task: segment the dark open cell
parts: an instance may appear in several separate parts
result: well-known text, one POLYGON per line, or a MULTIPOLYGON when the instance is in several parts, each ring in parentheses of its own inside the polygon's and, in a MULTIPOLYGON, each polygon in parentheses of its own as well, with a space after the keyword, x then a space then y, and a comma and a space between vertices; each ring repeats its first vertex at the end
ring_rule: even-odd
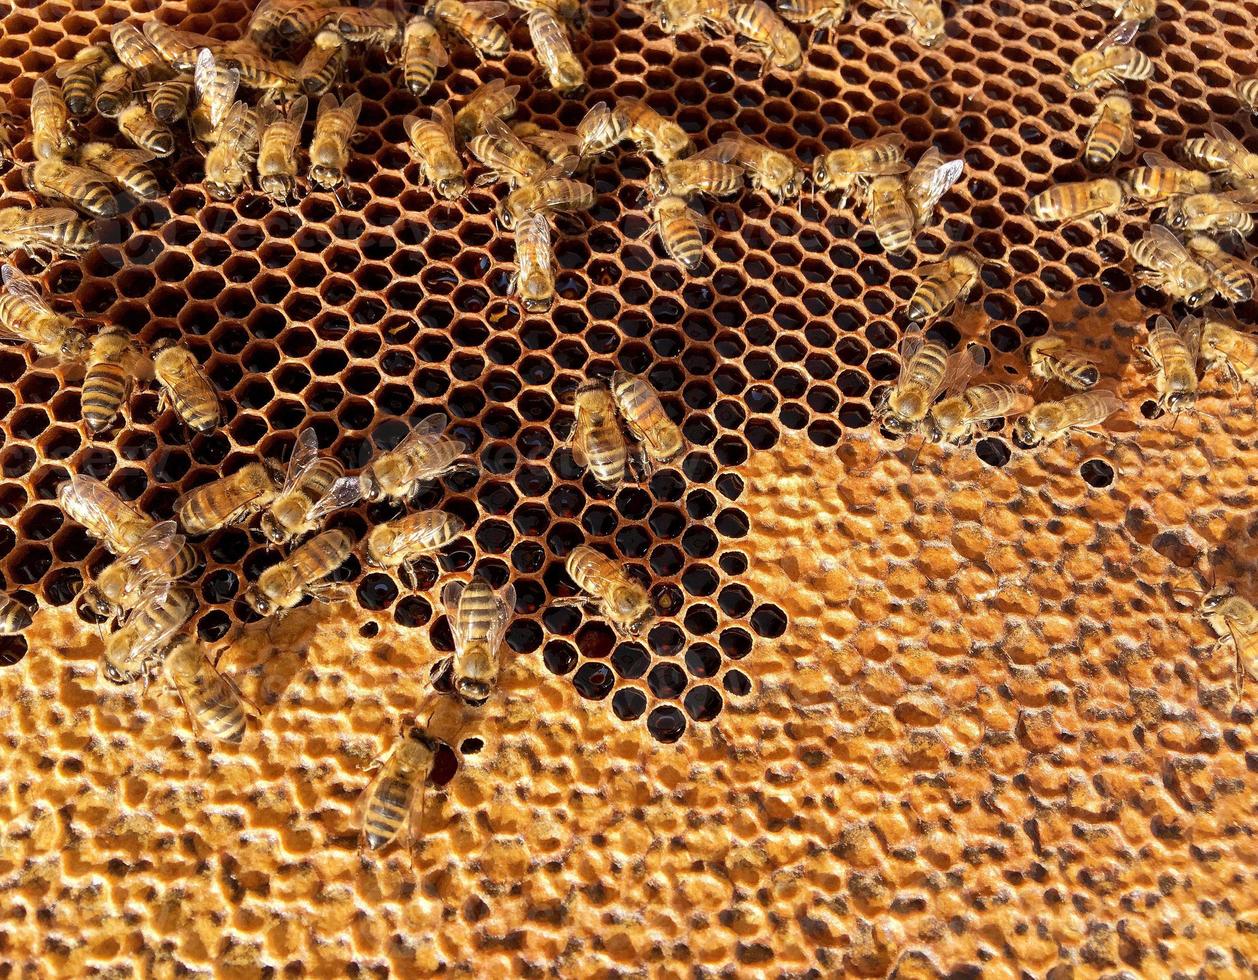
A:
POLYGON ((609 666, 601 663, 587 662, 580 666, 573 677, 573 686, 582 697, 591 700, 601 700, 607 697, 615 684, 615 675, 609 666))
POLYGON ((676 742, 684 733, 686 729, 686 720, 681 711, 672 705, 661 705, 652 710, 648 717, 647 726, 651 735, 659 741, 665 743, 676 742))
POLYGON ((642 692, 634 688, 623 688, 615 693, 612 700, 612 707, 616 717, 623 721, 635 720, 640 717, 647 707, 647 698, 642 692))
POLYGON ((684 708, 692 720, 700 722, 710 721, 719 715, 724 705, 723 699, 717 690, 709 685, 698 685, 687 693, 683 701, 684 708))

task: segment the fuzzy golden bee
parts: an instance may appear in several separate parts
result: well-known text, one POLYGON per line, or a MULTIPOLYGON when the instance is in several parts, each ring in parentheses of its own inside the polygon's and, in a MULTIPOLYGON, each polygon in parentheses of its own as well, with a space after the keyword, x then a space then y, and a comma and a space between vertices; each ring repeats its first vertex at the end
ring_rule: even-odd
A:
POLYGON ((605 488, 616 489, 624 480, 628 455, 626 443, 618 423, 616 402, 609 388, 598 380, 588 380, 580 385, 575 392, 574 409, 575 419, 570 439, 570 447, 574 463, 582 469, 588 468, 596 481, 605 488))
POLYGON ((1075 59, 1067 74, 1067 80, 1076 90, 1085 90, 1105 85, 1119 85, 1123 81, 1143 81, 1152 78, 1156 72, 1153 60, 1136 48, 1129 46, 1138 31, 1138 24, 1126 22, 1117 26, 1094 47, 1090 47, 1075 59))
POLYGON ((927 265, 921 269, 922 281, 909 301, 908 318, 914 324, 923 325, 951 309, 955 303, 967 301, 979 283, 981 268, 977 254, 966 248, 949 254, 940 262, 927 265))
POLYGON ((1145 237, 1130 245, 1130 254, 1137 264, 1144 269, 1136 274, 1140 280, 1193 307, 1201 306, 1214 298, 1216 292, 1210 273, 1168 229, 1160 225, 1153 225, 1145 237))
POLYGON ((45 78, 38 78, 35 83, 30 103, 32 134, 32 151, 38 160, 59 159, 71 153, 76 145, 71 133, 69 111, 60 91, 49 84, 45 78))
POLYGON ((119 204, 115 191, 99 171, 59 159, 38 160, 27 172, 28 186, 36 193, 44 197, 65 201, 87 214, 97 217, 115 217, 119 211, 119 204))
POLYGON ((444 413, 436 413, 416 423, 411 431, 394 449, 383 452, 370 462, 359 475, 340 478, 314 509, 314 520, 364 499, 369 502, 384 500, 403 501, 413 496, 421 485, 453 473, 474 470, 474 464, 462 460, 469 449, 464 441, 444 434, 450 420, 444 413))
POLYGON ((297 150, 300 143, 301 131, 307 112, 307 99, 303 96, 293 100, 284 110, 268 104, 259 108, 259 123, 262 128, 257 159, 258 185, 263 192, 277 203, 289 201, 297 188, 297 150))
POLYGON ((1033 196, 1028 203, 1026 213, 1037 222, 1069 221, 1093 218, 1103 230, 1109 217, 1115 217, 1131 209, 1136 202, 1126 184, 1115 178, 1100 178, 1091 180, 1057 184, 1033 196))
POLYGON ((1192 410, 1196 402, 1198 383, 1197 364, 1201 338, 1201 320, 1187 317, 1176 329, 1165 316, 1159 316, 1149 331, 1145 343, 1137 350, 1154 367, 1158 406, 1165 412, 1176 414, 1192 410))
POLYGON ((153 346, 153 372, 162 389, 162 404, 171 406, 189 428, 198 433, 210 433, 220 424, 222 415, 217 390, 191 351, 177 341, 166 339, 153 346))
POLYGON ((1091 5, 1101 7, 1107 10, 1112 17, 1121 22, 1132 22, 1139 24, 1152 19, 1156 14, 1157 0, 1091 0, 1091 5))
POLYGON ((194 727, 204 732, 217 741, 233 745, 242 743, 247 728, 249 716, 258 712, 241 694, 235 683, 219 671, 208 659, 198 643, 188 637, 174 643, 164 657, 164 671, 184 706, 194 727))
POLYGON ((813 30, 813 40, 823 37, 828 38, 846 20, 849 10, 849 0, 780 0, 776 8, 785 21, 810 26, 813 30))
POLYGON ((238 101, 233 104, 211 137, 212 144, 205 158, 205 188, 217 200, 232 200, 243 191, 254 169, 259 137, 258 117, 253 109, 238 101))
POLYGON ((1183 155, 1188 162, 1197 167, 1219 176, 1222 181, 1229 184, 1249 185, 1258 180, 1258 153, 1248 151, 1233 135, 1218 122, 1210 124, 1210 136, 1191 139, 1185 142, 1182 149, 1183 155))
POLYGON ((798 164, 787 154, 743 135, 734 134, 723 137, 714 147, 714 157, 726 163, 733 163, 743 168, 753 188, 767 192, 780 202, 798 196, 802 188, 805 174, 798 164))
POLYGON ((1173 197, 1209 192, 1211 188, 1211 180, 1208 174, 1179 166, 1162 154, 1150 152, 1143 155, 1144 166, 1131 169, 1123 173, 1121 177, 1133 196, 1147 204, 1162 203, 1173 197))
POLYGON ((234 105, 240 84, 240 69, 216 57, 210 49, 203 49, 198 55, 193 77, 195 105, 190 114, 191 127, 194 137, 203 142, 211 142, 219 138, 216 134, 234 105))
POLYGON ((142 26, 142 33, 169 65, 179 71, 190 71, 196 62, 200 49, 215 47, 219 42, 205 35, 174 28, 158 20, 148 20, 142 26))
POLYGON ((551 212, 571 212, 590 209, 595 203, 595 189, 589 184, 561 176, 551 175, 557 172, 553 170, 542 175, 534 182, 512 191, 499 205, 496 211, 499 222, 505 230, 511 230, 535 214, 544 216, 551 212))
POLYGON ((850 148, 832 150, 816 158, 813 165, 813 180, 818 189, 824 192, 839 192, 841 196, 839 206, 844 207, 852 196, 863 197, 869 182, 876 178, 906 173, 911 169, 905 158, 905 147, 901 136, 893 134, 862 142, 850 148))
POLYGON ((730 0, 657 0, 648 10, 661 31, 672 36, 695 32, 710 34, 729 33, 732 28, 730 0))
POLYGON ((122 107, 115 119, 119 132, 139 148, 150 153, 155 157, 167 157, 174 151, 175 141, 173 132, 164 124, 157 120, 146 103, 140 99, 134 99, 122 107))
POLYGON ((1102 98, 1093 117, 1093 123, 1085 142, 1084 159, 1087 166, 1095 170, 1106 168, 1119 156, 1130 153, 1134 144, 1133 108, 1130 99, 1122 92, 1111 92, 1102 98))
POLYGON ((455 115, 455 129, 460 142, 467 143, 477 134, 485 131, 490 119, 506 119, 514 115, 517 108, 517 95, 520 90, 518 85, 509 86, 501 79, 494 79, 477 88, 464 102, 455 115))
POLYGON ((515 227, 515 242, 517 270, 512 279, 510 287, 512 293, 518 296, 525 309, 530 312, 541 312, 550 308, 555 296, 555 280, 549 221, 544 213, 534 212, 525 216, 515 227))
POLYGON ((638 149, 651 155, 661 164, 671 163, 692 152, 695 146, 690 138, 676 122, 663 116, 643 101, 635 99, 621 99, 613 109, 601 102, 592 107, 578 125, 582 157, 596 156, 627 140, 632 141, 638 149))
POLYGON ((1071 435, 1078 430, 1098 427, 1123 407, 1122 401, 1114 392, 1104 389, 1095 389, 1070 395, 1060 400, 1039 403, 1018 419, 1014 427, 1015 439, 1028 449, 1065 439, 1069 442, 1071 435))
POLYGON ((426 14, 442 31, 458 37, 477 51, 482 57, 501 58, 508 53, 510 46, 509 38, 505 29, 494 20, 510 10, 505 3, 489 0, 482 2, 464 2, 460 0, 435 0, 427 7, 426 14))
POLYGON ((102 329, 93 337, 83 384, 82 399, 82 415, 89 429, 94 433, 98 433, 110 425, 118 414, 135 378, 142 378, 151 374, 151 363, 127 329, 117 326, 110 326, 102 329))
POLYGON ((234 473, 197 487, 179 497, 175 503, 175 512, 185 533, 194 537, 199 537, 225 526, 244 522, 253 514, 269 506, 278 494, 283 478, 274 465, 268 461, 249 463, 234 473))
POLYGON ((114 62, 104 66, 94 93, 93 102, 98 113, 105 118, 114 119, 118 116, 124 106, 132 100, 132 91, 135 81, 128 67, 120 63, 114 62))
POLYGON ((121 625, 107 639, 101 662, 101 674, 110 683, 118 685, 130 684, 142 679, 146 684, 160 666, 176 635, 190 620, 197 607, 196 596, 188 586, 172 582, 169 577, 149 582, 138 602, 128 613, 121 625))
POLYGON ((676 262, 691 273, 697 273, 704 259, 704 249, 703 230, 712 228, 711 222, 692 208, 685 198, 673 195, 664 195, 651 201, 649 206, 653 222, 648 230, 657 232, 666 253, 676 262))
POLYGON ((43 256, 48 260, 57 255, 82 256, 99 242, 92 224, 80 218, 75 211, 65 208, 42 208, 25 209, 13 207, 0 209, 0 250, 9 251, 22 250, 43 256))
POLYGON ((145 150, 114 147, 108 144, 99 142, 88 142, 81 146, 77 155, 79 162, 96 170, 110 178, 113 182, 139 200, 156 200, 163 191, 154 173, 146 164, 152 159, 152 155, 145 150))
POLYGON ((618 369, 612 376, 611 389, 618 410, 630 432, 640 445, 651 464, 667 464, 675 460, 685 450, 685 441, 680 429, 667 413, 656 391, 646 379, 618 369))
POLYGON ((366 541, 366 552, 368 564, 376 568, 399 571, 407 585, 414 589, 417 585, 414 564, 418 558, 436 552, 467 530, 464 521, 455 515, 435 510, 417 511, 391 521, 373 526, 368 533, 366 541))
POLYGON ((909 35, 919 43, 927 47, 937 47, 945 38, 945 17, 939 0, 878 0, 879 8, 874 15, 874 20, 902 20, 906 22, 909 35))
POLYGON ((1218 296, 1229 303, 1245 303, 1254 296, 1254 276, 1248 264, 1230 255, 1213 239, 1208 236, 1197 234, 1189 237, 1186 243, 1188 250, 1208 275, 1211 285, 1218 296))
POLYGON ((1047 336, 1036 339, 1028 346, 1028 358, 1031 375, 1046 382, 1056 380, 1075 390, 1085 390, 1094 386, 1099 380, 1099 370, 1086 356, 1068 347, 1064 339, 1054 336, 1047 336))
POLYGON ((415 15, 408 20, 403 33, 401 59, 404 84, 417 97, 423 96, 431 86, 439 70, 448 64, 449 58, 436 26, 431 20, 422 15, 415 15))
POLYGON ((1250 384, 1258 384, 1258 338, 1239 330, 1234 326, 1211 316, 1206 319, 1201 331, 1200 355, 1203 370, 1220 369, 1238 385, 1242 380, 1250 384))
POLYGON ((313 43, 296 68, 296 81, 309 97, 321 96, 328 92, 344 70, 347 56, 344 40, 336 30, 322 29, 315 35, 313 43))
POLYGON ((353 549, 353 538, 341 528, 319 533, 291 553, 286 559, 262 572, 255 585, 246 590, 243 599, 263 618, 293 608, 307 597, 322 601, 331 601, 336 585, 323 581, 343 563, 353 549))
POLYGON ((80 524, 94 537, 101 541, 110 552, 119 557, 132 552, 155 523, 130 504, 125 502, 101 482, 89 476, 80 474, 74 476, 58 490, 58 503, 68 518, 80 524))
POLYGON ((963 389, 982 367, 973 346, 950 354, 945 345, 933 340, 927 340, 921 330, 912 330, 902 338, 899 349, 900 371, 896 383, 886 390, 877 407, 879 424, 898 435, 907 435, 916 431, 925 419, 936 398, 942 393, 949 395, 963 389))
POLYGON ((307 428, 301 432, 294 446, 283 483, 275 499, 260 519, 260 527, 267 540, 274 544, 281 545, 313 531, 319 524, 311 517, 315 507, 331 490, 334 483, 343 476, 343 467, 335 457, 320 457, 317 436, 313 429, 307 428))
POLYGON ((83 603, 96 614, 112 618, 129 611, 138 605, 151 582, 168 579, 173 580, 184 578, 195 569, 199 561, 195 552, 187 543, 174 521, 165 521, 153 525, 143 532, 132 547, 100 572, 83 594, 83 603))
POLYGON ((972 438, 977 427, 983 422, 1020 415, 1034 406, 1034 400, 1029 393, 1007 384, 983 384, 968 387, 960 393, 942 399, 929 410, 924 426, 928 439, 933 442, 960 445, 972 438))
POLYGON ((469 706, 484 704, 495 688, 500 667, 500 647, 515 610, 515 589, 510 583, 495 591, 482 577, 478 576, 465 586, 462 582, 450 582, 442 589, 441 600, 448 617, 455 647, 452 663, 452 683, 456 694, 469 706))
POLYGON ((1165 214, 1165 222, 1172 228, 1193 233, 1207 233, 1221 235, 1231 234, 1244 238, 1252 232, 1255 226, 1254 214, 1258 212, 1258 202, 1233 193, 1206 192, 1171 199, 1168 203, 1165 214))
POLYGON ((468 149, 475 158, 489 170, 476 179, 479 186, 505 181, 511 189, 516 189, 533 183, 549 172, 560 173, 564 168, 552 169, 552 165, 532 149, 499 119, 493 117, 487 123, 483 132, 473 137, 468 143, 468 149))
POLYGON ((457 149, 453 115, 447 101, 443 100, 434 105, 431 119, 424 120, 408 115, 403 121, 403 127, 410 141, 410 150, 419 167, 420 179, 432 184, 439 196, 449 200, 457 199, 467 190, 467 183, 462 163, 457 149))
POLYGON ((61 83, 61 95, 71 115, 79 117, 86 116, 92 109, 95 99, 96 89, 105 68, 114 61, 109 49, 101 45, 91 45, 78 51, 72 60, 57 66, 55 73, 61 83))
POLYGON ((963 160, 945 160, 937 148, 931 146, 906 176, 882 176, 874 178, 864 194, 869 222, 883 247, 888 253, 901 253, 914 243, 916 232, 931 224, 936 206, 945 193, 957 182, 964 168, 963 160))
POLYGON ((159 123, 168 126, 186 118, 191 107, 194 91, 193 83, 184 76, 158 83, 152 91, 149 103, 150 112, 159 123))
POLYGON ((764 59, 765 65, 792 72, 802 66, 802 49, 799 39, 773 8, 762 0, 731 3, 729 16, 736 32, 746 38, 750 49, 756 52, 764 59))
POLYGON ((330 190, 336 188, 345 181, 345 170, 350 158, 349 144, 355 130, 363 98, 357 93, 350 94, 340 105, 331 93, 326 93, 319 103, 315 131, 309 152, 310 162, 309 179, 319 187, 330 190))
POLYGON ((145 86, 174 77, 177 71, 169 64, 155 45, 132 23, 124 21, 113 26, 110 36, 110 43, 119 62, 125 66, 140 86, 145 86))
POLYGON ((585 85, 585 70, 574 52, 565 24, 554 12, 543 6, 537 6, 527 14, 526 21, 536 55, 546 74, 552 88, 561 93, 573 92, 585 85))
POLYGON ((326 23, 338 32, 346 42, 365 46, 391 50, 399 45, 403 31, 402 25, 392 11, 382 8, 343 6, 336 9, 326 23))
POLYGON ((566 570, 583 594, 568 600, 558 600, 558 605, 593 605, 621 636, 636 636, 654 614, 649 595, 646 589, 611 559, 587 545, 579 545, 570 552, 565 563, 566 570))
POLYGON ((1229 587, 1212 588, 1202 599, 1199 607, 1201 616, 1218 636, 1230 636, 1235 652, 1235 682, 1238 697, 1243 694, 1245 679, 1258 669, 1258 610, 1250 601, 1239 596, 1229 587))
POLYGON ((91 343, 83 332, 77 328, 69 318, 55 311, 35 283, 7 262, 0 270, 0 280, 3 284, 0 294, 0 333, 32 345, 41 356, 71 363, 85 360, 91 348, 91 343))
POLYGON ((656 198, 668 195, 686 198, 701 195, 716 197, 730 197, 743 188, 743 171, 741 167, 720 161, 718 149, 713 147, 691 156, 671 162, 651 171, 647 179, 647 190, 649 195, 656 198))

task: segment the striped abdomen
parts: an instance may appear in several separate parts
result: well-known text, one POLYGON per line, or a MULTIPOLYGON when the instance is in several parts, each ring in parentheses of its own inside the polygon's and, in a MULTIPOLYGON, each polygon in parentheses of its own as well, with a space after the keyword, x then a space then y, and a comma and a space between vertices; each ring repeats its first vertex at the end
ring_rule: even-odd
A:
POLYGON ((118 413, 126 393, 129 377, 122 364, 115 360, 106 360, 92 362, 87 369, 82 392, 82 415, 92 431, 98 432, 107 427, 118 413))
POLYGON ((234 685, 220 674, 193 642, 186 641, 171 651, 166 660, 168 674, 182 697, 190 715, 197 724, 216 740, 237 745, 242 741, 247 725, 247 716, 244 703, 234 685))
POLYGON ((184 347, 173 345, 157 350, 154 360, 154 373, 178 415, 194 431, 205 433, 216 428, 220 420, 220 407, 217 391, 191 352, 184 347))
POLYGON ((164 124, 171 124, 186 117, 192 92, 192 85, 183 79, 173 79, 160 84, 154 92, 150 102, 150 111, 156 120, 164 124))
POLYGON ((32 618, 30 612, 23 604, 8 596, 0 596, 0 635, 13 635, 21 633, 31 624, 32 618))
POLYGON ((893 253, 903 252, 913 243, 916 217, 904 188, 904 182, 897 176, 877 178, 870 187, 868 195, 868 214, 870 223, 885 251, 893 253))
POLYGON ((656 207, 657 222, 662 244, 670 257, 689 272, 696 272, 702 263, 704 256, 704 248, 701 230, 685 201, 680 198, 667 198, 659 202, 656 207))
POLYGON ((37 193, 65 200, 96 217, 112 217, 118 215, 118 203, 113 190, 96 171, 66 163, 60 159, 38 160, 29 172, 31 188, 37 193))
POLYGON ((588 429, 585 444, 586 457, 590 471, 598 482, 606 486, 616 486, 623 480, 626 466, 627 450, 615 418, 609 415, 595 422, 588 429))
POLYGON ((379 850, 393 841, 407 822, 413 796, 417 788, 418 774, 399 770, 396 774, 387 772, 380 777, 367 806, 364 819, 363 836, 368 849, 379 850))

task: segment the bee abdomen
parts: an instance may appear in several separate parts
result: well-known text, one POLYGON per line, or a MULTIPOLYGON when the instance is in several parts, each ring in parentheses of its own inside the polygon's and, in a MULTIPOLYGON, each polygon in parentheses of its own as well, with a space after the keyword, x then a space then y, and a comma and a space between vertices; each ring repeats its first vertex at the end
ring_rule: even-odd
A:
POLYGON ((197 716, 202 726, 219 740, 233 744, 238 744, 242 741, 246 728, 246 717, 242 703, 237 695, 227 682, 220 677, 216 677, 207 685, 204 698, 197 711, 197 716))
POLYGON ((689 271, 693 272, 697 270, 703 261, 703 244, 702 235, 698 225, 686 215, 666 220, 661 227, 661 236, 666 249, 673 259, 689 271))
POLYGON ((95 433, 107 427, 120 410, 127 386, 127 375, 122 366, 112 361, 92 365, 88 370, 84 382, 82 396, 82 413, 89 426, 95 433))
POLYGON ((0 634, 7 635, 13 635, 21 633, 31 624, 32 618, 30 613, 24 605, 9 597, 1 597, 0 602, 0 634))
POLYGON ((412 788, 408 783, 395 777, 382 777, 365 813, 363 830, 368 849, 377 850, 388 845, 398 834, 408 816, 412 788))

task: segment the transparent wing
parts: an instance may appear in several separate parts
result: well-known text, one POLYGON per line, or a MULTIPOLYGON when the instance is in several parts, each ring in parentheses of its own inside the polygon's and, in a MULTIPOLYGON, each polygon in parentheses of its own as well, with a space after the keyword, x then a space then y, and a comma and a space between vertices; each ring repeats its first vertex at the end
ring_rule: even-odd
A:
MULTIPOLYGON (((125 613, 121 620, 121 625, 125 626, 135 618, 140 612, 164 605, 169 597, 174 582, 169 575, 156 575, 146 579, 136 603, 132 608, 125 613)), ((176 624, 172 627, 164 628, 156 636, 173 634, 180 624, 176 624)), ((178 617, 171 617, 172 621, 178 617)))
POLYGON ((1073 397, 1092 397, 1105 413, 1098 425, 1110 416, 1124 407, 1124 403, 1118 395, 1109 389, 1096 389, 1083 395, 1073 397))
MULTIPOLYGON (((440 100, 433 108, 432 116, 433 120, 444 129, 452 141, 454 140, 455 129, 453 113, 447 100, 440 100)), ((495 118, 494 122, 501 122, 495 118)))
POLYGON ((449 424, 449 418, 445 413, 439 412, 433 415, 427 416, 414 424, 412 429, 393 451, 398 452, 406 452, 414 446, 424 442, 432 442, 442 435, 449 424))
POLYGON ((1155 241, 1169 263, 1191 260, 1191 256, 1183 243, 1177 238, 1175 234, 1163 225, 1152 225, 1148 231, 1148 236, 1155 241))
POLYGON ((1097 45, 1097 50, 1105 49, 1112 46, 1127 45, 1134 39, 1139 29, 1139 22, 1131 21, 1123 21, 1110 31, 1097 45))
POLYGON ((611 123, 612 113, 606 102, 599 102, 590 109, 578 124, 576 133, 583 143, 590 142, 604 135, 611 123))
POLYGON ((1163 169, 1182 170, 1184 168, 1170 159, 1160 152, 1150 151, 1142 155, 1143 162, 1148 166, 1163 169))
POLYGON ((286 120, 298 129, 298 137, 300 128, 304 123, 308 110, 308 101, 307 97, 303 95, 295 99, 288 107, 285 113, 286 120))
POLYGON ((516 593, 513 585, 508 583, 494 595, 496 610, 495 618, 488 631, 487 642, 491 650, 497 650, 501 644, 506 631, 513 620, 515 609, 516 593))
POLYGON ((177 523, 171 519, 154 525, 145 531, 127 553, 120 561, 130 566, 135 567, 151 554, 157 557, 176 554, 186 540, 179 531, 177 523))
POLYGON ((428 59, 438 68, 445 67, 449 62, 449 56, 443 42, 438 34, 434 32, 429 37, 427 52, 428 59))
POLYGON ((1258 632, 1247 632, 1238 627, 1233 618, 1228 617, 1224 619, 1234 644, 1236 655, 1238 689, 1243 692, 1245 678, 1250 669, 1249 664, 1258 662, 1258 632))
POLYGON ((552 240, 549 224, 544 214, 534 211, 517 228, 517 255, 523 249, 528 249, 531 260, 542 273, 553 275, 553 263, 552 240))
POLYGON ((294 446, 289 462, 285 479, 280 493, 287 493, 296 487, 300 481, 318 459, 318 437, 312 428, 306 428, 300 433, 294 446))
POLYGON ((234 98, 239 85, 240 71, 235 66, 221 70, 210 48, 202 48, 198 54, 193 74, 194 90, 199 100, 206 100, 212 93, 219 102, 230 104, 234 98), (224 80, 222 92, 214 92, 214 87, 224 80))
POLYGON ((925 337, 919 328, 906 333, 902 337, 898 347, 898 354, 900 361, 900 370, 897 382, 902 382, 906 376, 912 360, 923 347, 925 343, 925 337))
POLYGON ((1191 364, 1196 367, 1198 359, 1203 331, 1203 319, 1196 317, 1186 317, 1181 323, 1177 332, 1186 349, 1191 364))
POLYGON ((256 115, 243 103, 238 101, 232 104, 217 129, 217 142, 222 145, 234 147, 243 155, 256 143, 258 136, 256 115))
POLYGON ((139 515, 102 483, 92 477, 80 474, 75 476, 60 489, 59 496, 64 509, 67 499, 73 498, 73 508, 88 516, 90 522, 104 529, 108 537, 113 538, 119 534, 120 527, 114 515, 120 513, 128 516, 139 515))
POLYGON ((34 282, 11 264, 6 263, 0 269, 0 280, 7 291, 28 305, 42 312, 53 314, 53 310, 34 282))
POLYGON ((312 505, 305 515, 309 521, 317 521, 338 510, 353 506, 362 498, 362 489, 360 477, 345 476, 338 479, 333 483, 325 495, 312 505))
POLYGON ((1244 157, 1247 153, 1244 147, 1231 132, 1216 121, 1210 124, 1210 133, 1219 144, 1224 156, 1230 163, 1234 163, 1244 157))
POLYGON ((964 168, 964 161, 960 159, 944 161, 938 150, 932 147, 919 161, 907 178, 908 192, 919 214, 926 215, 930 214, 940 199, 959 179, 964 168))
POLYGON ((28 212, 29 217, 16 223, 14 227, 14 232, 36 235, 47 235, 55 233, 59 227, 71 222, 79 220, 77 213, 67 208, 37 208, 28 212))
POLYGON ((510 9, 507 3, 496 0, 475 0, 464 3, 465 9, 486 18, 495 18, 505 15, 510 9))
POLYGON ((978 344, 968 344, 963 350, 957 351, 949 356, 938 389, 947 396, 955 395, 968 386, 969 382, 982 370, 981 349, 978 344))
POLYGON ((1034 400, 1029 393, 1009 384, 991 384, 978 387, 991 390, 994 396, 987 400, 987 405, 982 408, 968 412, 967 416, 970 421, 986 421, 991 419, 1008 417, 1024 413, 1034 405, 1034 400))
POLYGON ((340 111, 345 114, 352 126, 357 124, 358 119, 363 102, 361 95, 355 92, 348 96, 340 105, 340 111))
POLYGON ((331 112, 335 111, 339 105, 337 98, 332 92, 326 92, 321 98, 317 108, 317 120, 321 121, 331 112))
POLYGON ((440 598, 448 619, 457 650, 462 650, 467 641, 467 637, 459 613, 459 603, 467 585, 462 582, 451 582, 442 588, 440 598))

